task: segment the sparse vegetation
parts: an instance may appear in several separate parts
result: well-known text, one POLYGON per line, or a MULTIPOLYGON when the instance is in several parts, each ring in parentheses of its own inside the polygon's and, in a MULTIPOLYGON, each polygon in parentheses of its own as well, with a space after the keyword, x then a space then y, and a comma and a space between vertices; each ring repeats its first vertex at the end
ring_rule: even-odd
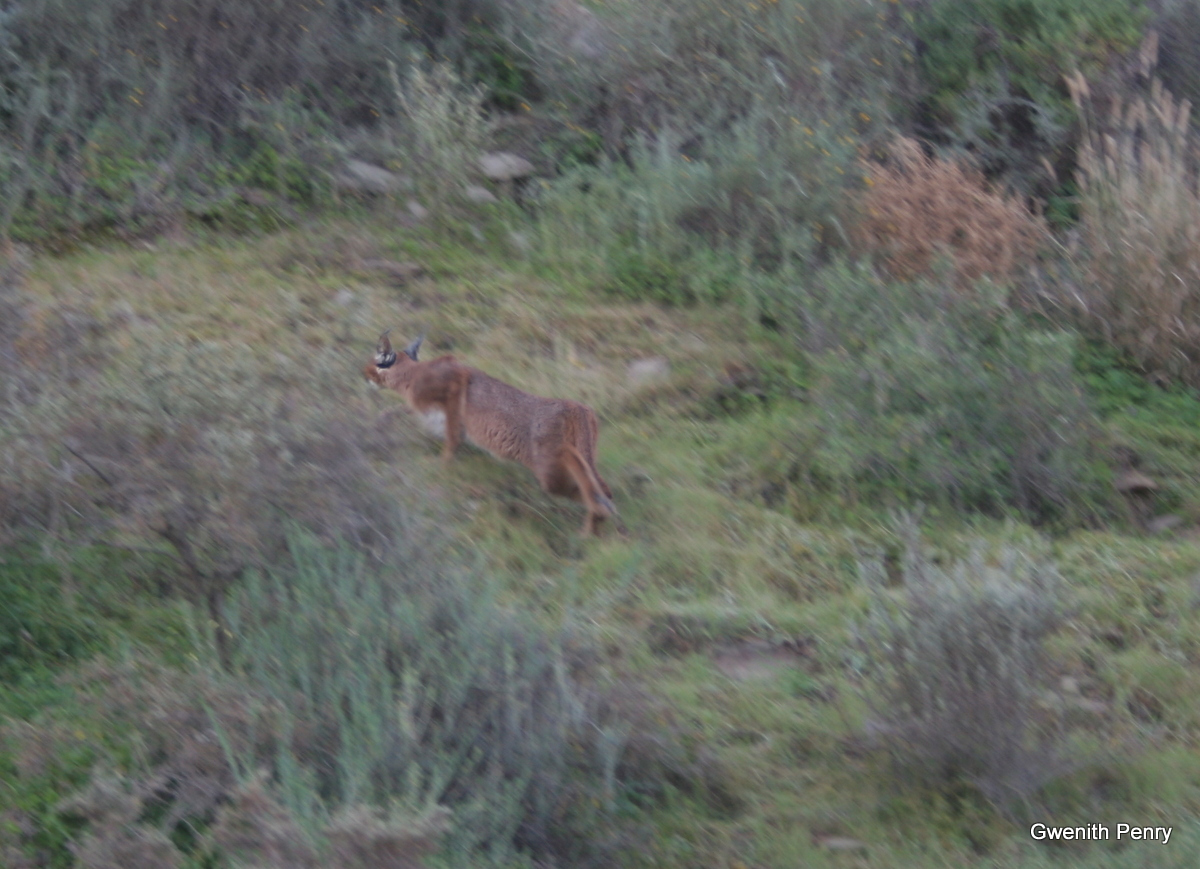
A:
POLYGON ((1200 590, 1200 402, 1194 369, 1194 137, 1186 108, 1151 81, 1156 68, 1187 97, 1195 22, 1185 3, 1154 3, 1157 43, 1140 2, 800 2, 481 0, 449 4, 339 0, 287 10, 265 2, 74 6, 19 0, 0 14, 0 864, 9 868, 596 867, 960 866, 1029 869, 1196 865, 1200 806, 1200 590), (369 392, 360 372, 385 327, 533 393, 575 398, 595 408, 604 431, 597 458, 629 533, 582 540, 577 506, 547 496, 525 472, 464 448, 449 469, 393 394, 369 392), (1115 817, 1175 827, 1171 844, 1039 843, 1028 836, 1031 812, 1075 825, 1115 817), (1062 74, 1079 67, 1080 146, 1062 74), (1111 93, 1125 94, 1112 123, 1102 120, 1111 93))

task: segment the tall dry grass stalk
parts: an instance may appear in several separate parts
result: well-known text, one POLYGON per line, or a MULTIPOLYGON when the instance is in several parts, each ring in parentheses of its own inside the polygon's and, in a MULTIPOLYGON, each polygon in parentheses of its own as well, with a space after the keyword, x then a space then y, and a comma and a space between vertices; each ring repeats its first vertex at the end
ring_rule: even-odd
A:
POLYGON ((1148 95, 1129 100, 1113 99, 1107 124, 1098 123, 1088 85, 1078 72, 1067 81, 1083 125, 1077 178, 1081 192, 1082 278, 1071 301, 1091 328, 1149 370, 1161 370, 1194 384, 1200 383, 1200 179, 1197 144, 1189 123, 1191 106, 1187 100, 1177 100, 1155 79, 1148 95))

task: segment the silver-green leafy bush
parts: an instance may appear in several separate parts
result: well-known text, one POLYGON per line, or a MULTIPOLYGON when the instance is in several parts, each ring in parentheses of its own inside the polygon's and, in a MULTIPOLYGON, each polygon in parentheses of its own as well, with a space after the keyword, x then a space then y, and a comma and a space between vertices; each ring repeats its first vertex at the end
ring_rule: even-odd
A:
POLYGON ((1038 703, 1052 672, 1044 641, 1060 625, 1062 582, 1055 567, 1008 546, 990 554, 978 547, 966 558, 944 566, 933 563, 924 553, 914 518, 905 516, 898 525, 903 547, 900 557, 899 587, 890 590, 882 561, 868 559, 860 565, 871 596, 870 616, 860 635, 873 687, 871 733, 889 753, 901 775, 928 786, 950 789, 968 783, 1001 808, 1032 798, 1038 789, 1067 770, 1056 723, 1038 703))

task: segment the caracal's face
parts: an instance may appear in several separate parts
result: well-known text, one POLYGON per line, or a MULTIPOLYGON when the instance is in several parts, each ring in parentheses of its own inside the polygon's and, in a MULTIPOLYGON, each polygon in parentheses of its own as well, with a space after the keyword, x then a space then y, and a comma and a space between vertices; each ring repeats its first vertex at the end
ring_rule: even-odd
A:
POLYGON ((364 377, 371 383, 377 387, 385 386, 384 372, 398 363, 402 366, 417 362, 419 349, 423 341, 423 335, 410 344, 401 354, 395 353, 388 339, 388 332, 384 332, 380 337, 374 360, 364 368, 364 377))
POLYGON ((383 387, 382 373, 376 364, 371 363, 364 367, 364 377, 371 386, 378 389, 383 387))

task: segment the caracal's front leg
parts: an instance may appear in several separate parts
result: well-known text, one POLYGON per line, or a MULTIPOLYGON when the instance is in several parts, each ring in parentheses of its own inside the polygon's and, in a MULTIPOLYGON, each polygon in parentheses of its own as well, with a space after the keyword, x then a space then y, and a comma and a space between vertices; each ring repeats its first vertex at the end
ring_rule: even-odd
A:
POLYGON ((452 460, 462 438, 469 374, 461 371, 448 386, 445 407, 445 424, 446 428, 442 458, 444 464, 449 464, 452 460))

